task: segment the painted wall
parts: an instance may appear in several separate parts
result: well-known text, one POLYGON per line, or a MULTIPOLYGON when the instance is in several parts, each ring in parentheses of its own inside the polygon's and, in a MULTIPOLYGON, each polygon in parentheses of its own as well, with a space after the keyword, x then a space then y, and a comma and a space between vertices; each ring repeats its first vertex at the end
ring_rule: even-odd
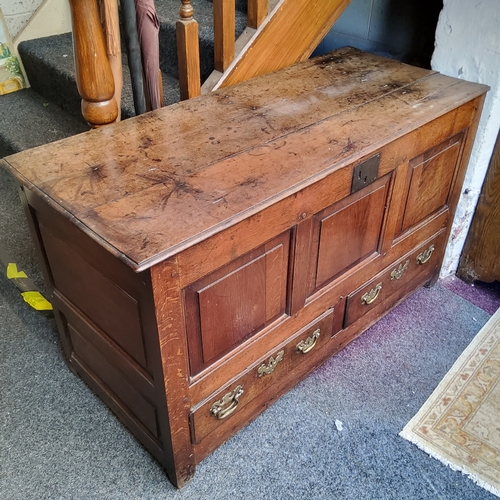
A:
POLYGON ((369 52, 382 54, 409 63, 429 67, 434 45, 435 30, 439 13, 442 7, 442 0, 352 0, 342 15, 337 21, 318 48, 316 53, 323 53, 346 45, 350 45, 369 52))
POLYGON ((0 8, 4 16, 11 38, 14 39, 27 24, 34 13, 40 6, 43 2, 43 0, 0 0, 0 8))
POLYGON ((70 6, 68 0, 44 0, 42 5, 38 8, 36 12, 30 19, 28 23, 22 31, 15 37, 14 44, 16 47, 20 42, 62 33, 67 33, 72 30, 71 21, 70 6))
POLYGON ((471 158, 441 273, 443 277, 454 273, 458 266, 459 260, 493 150, 500 126, 500 2, 496 0, 444 0, 444 8, 440 15, 436 33, 436 46, 432 61, 432 67, 442 73, 463 79, 487 84, 492 88, 487 96, 477 136, 471 158))

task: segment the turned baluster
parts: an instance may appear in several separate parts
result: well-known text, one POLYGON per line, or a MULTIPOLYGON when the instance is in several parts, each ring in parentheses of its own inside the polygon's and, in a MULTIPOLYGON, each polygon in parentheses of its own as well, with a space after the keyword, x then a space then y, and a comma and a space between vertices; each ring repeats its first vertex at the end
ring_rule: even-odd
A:
POLYGON ((190 0, 181 0, 182 4, 180 11, 180 19, 176 24, 177 49, 179 74, 180 94, 181 100, 183 100, 198 96, 201 92, 200 67, 198 32, 198 23, 193 19, 194 10, 191 4, 190 0))
POLYGON ((235 0, 213 0, 214 36, 214 66, 217 71, 224 72, 234 58, 235 50, 235 0))
POLYGON ((96 127, 112 123, 117 119, 118 109, 114 96, 114 80, 107 54, 104 35, 101 27, 98 6, 96 0, 69 0, 71 11, 73 30, 73 41, 77 87, 82 100, 82 115, 92 127, 96 127))
POLYGON ((248 26, 252 28, 257 29, 268 14, 268 0, 248 0, 248 9, 247 16, 248 20, 247 22, 248 26))

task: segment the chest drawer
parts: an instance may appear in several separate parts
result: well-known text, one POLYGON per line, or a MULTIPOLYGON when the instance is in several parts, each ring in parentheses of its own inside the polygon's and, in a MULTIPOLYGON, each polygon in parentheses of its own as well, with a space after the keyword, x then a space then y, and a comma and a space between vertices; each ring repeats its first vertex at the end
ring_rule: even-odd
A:
POLYGON ((219 426, 227 423, 231 425, 231 414, 244 412, 247 404, 273 384, 294 370, 295 367, 307 361, 309 353, 319 351, 341 327, 343 311, 339 310, 329 309, 316 320, 297 332, 292 338, 281 344, 254 363, 238 377, 191 410, 191 419, 193 439, 196 444, 219 426))
POLYGON ((346 312, 344 327, 349 326, 369 311, 383 303, 395 293, 421 274, 432 272, 441 261, 441 256, 444 250, 445 240, 445 232, 443 231, 406 255, 380 273, 372 280, 349 295, 347 299, 346 312))

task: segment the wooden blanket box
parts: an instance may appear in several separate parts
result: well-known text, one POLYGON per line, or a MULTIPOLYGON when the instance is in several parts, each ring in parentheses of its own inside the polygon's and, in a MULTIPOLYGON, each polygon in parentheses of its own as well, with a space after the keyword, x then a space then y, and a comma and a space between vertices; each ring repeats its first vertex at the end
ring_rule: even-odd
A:
POLYGON ((194 474, 196 464, 327 359, 351 341, 421 285, 437 280, 487 88, 349 48, 345 48, 217 92, 6 158, 3 163, 17 179, 52 302, 64 352, 71 370, 80 375, 163 465, 172 483, 181 488, 194 474))

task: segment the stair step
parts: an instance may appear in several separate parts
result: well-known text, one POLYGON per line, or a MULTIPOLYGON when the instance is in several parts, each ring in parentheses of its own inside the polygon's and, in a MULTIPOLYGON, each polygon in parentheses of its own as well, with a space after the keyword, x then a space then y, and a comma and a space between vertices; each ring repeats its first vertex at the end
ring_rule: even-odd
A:
POLYGON ((69 115, 52 102, 41 96, 32 89, 26 89, 1 96, 0 129, 0 158, 30 148, 67 137, 88 130, 88 126, 80 120, 69 115))
MULTIPOLYGON (((72 37, 71 33, 67 33, 23 42, 19 46, 19 51, 32 88, 47 99, 57 102, 61 108, 72 115, 81 119, 81 99, 77 90, 74 65, 72 37)), ((135 116, 130 78, 125 56, 124 57, 123 78, 124 82, 121 107, 123 118, 135 116)), ((172 75, 163 74, 164 98, 165 104, 168 105, 179 101, 179 87, 178 82, 172 75)))

